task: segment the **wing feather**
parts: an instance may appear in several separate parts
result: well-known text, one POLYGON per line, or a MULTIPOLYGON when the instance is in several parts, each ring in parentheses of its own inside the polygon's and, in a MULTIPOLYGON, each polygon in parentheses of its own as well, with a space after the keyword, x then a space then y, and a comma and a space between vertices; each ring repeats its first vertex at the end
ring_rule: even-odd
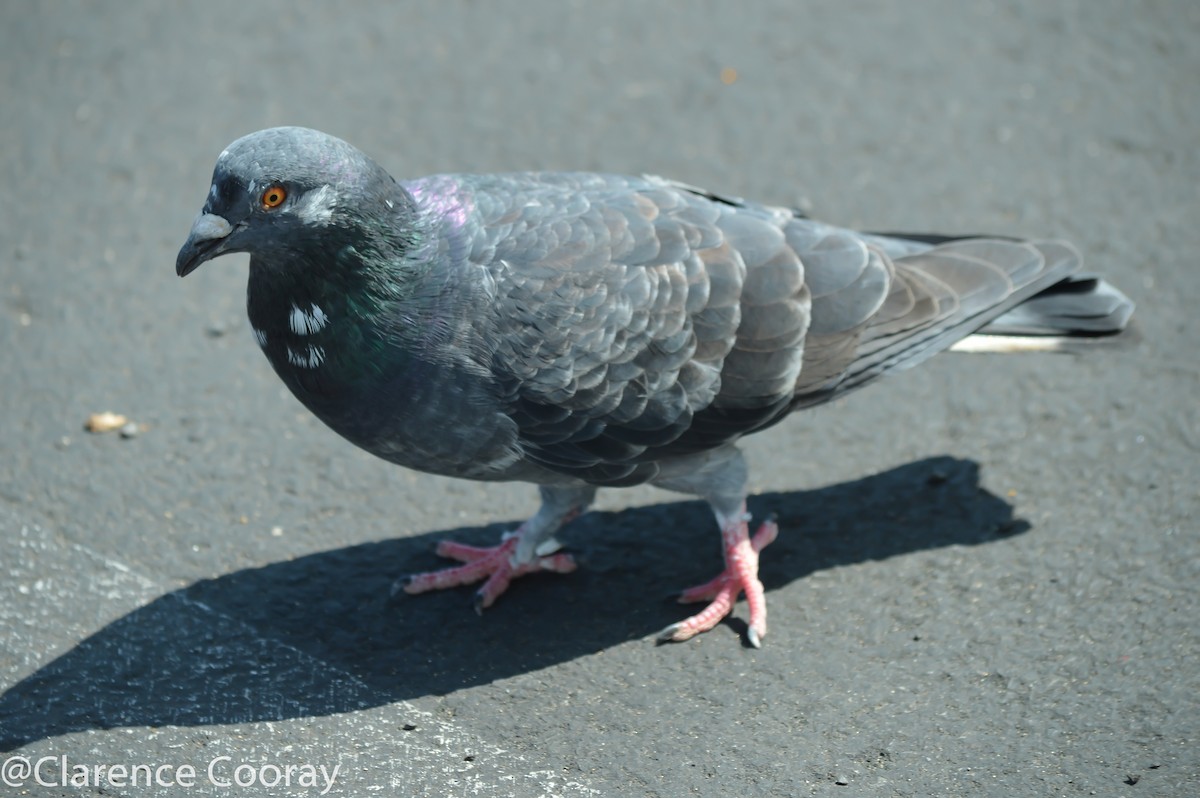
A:
MULTIPOLYGON (((1078 254, 1065 245, 994 239, 909 239, 858 233, 810 220, 787 210, 756 205, 652 177, 534 173, 457 178, 462 191, 472 194, 473 217, 462 226, 471 265, 487 277, 489 306, 479 324, 489 328, 491 374, 504 412, 515 423, 521 456, 543 468, 599 484, 629 485, 653 479, 664 461, 724 444, 775 422, 792 410, 826 401, 886 373, 919 362, 1067 276, 1079 265, 1078 254)), ((1037 319, 1113 315, 1126 306, 1091 288, 1085 304, 1070 285, 1043 298, 1037 319)), ((1032 323, 1013 313, 1013 325, 1032 323)))

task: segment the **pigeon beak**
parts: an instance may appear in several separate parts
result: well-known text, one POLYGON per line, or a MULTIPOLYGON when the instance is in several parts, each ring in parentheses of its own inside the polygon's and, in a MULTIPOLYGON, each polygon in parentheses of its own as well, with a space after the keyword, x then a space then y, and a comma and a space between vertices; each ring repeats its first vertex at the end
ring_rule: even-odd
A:
POLYGON ((223 253, 226 249, 229 236, 234 229, 228 220, 219 215, 201 212, 196 218, 189 234, 177 257, 176 271, 179 277, 186 276, 204 262, 223 253))

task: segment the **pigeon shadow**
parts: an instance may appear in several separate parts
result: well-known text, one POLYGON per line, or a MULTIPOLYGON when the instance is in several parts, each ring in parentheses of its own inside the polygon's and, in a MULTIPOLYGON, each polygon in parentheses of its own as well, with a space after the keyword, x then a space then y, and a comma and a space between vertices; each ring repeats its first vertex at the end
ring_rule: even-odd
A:
MULTIPOLYGON (((441 694, 546 667, 651 634, 687 613, 667 598, 671 591, 710 578, 721 566, 719 539, 704 503, 682 501, 612 513, 592 513, 571 524, 561 537, 582 565, 572 576, 546 575, 522 579, 482 618, 471 611, 472 587, 389 601, 389 587, 397 574, 439 567, 431 544, 444 536, 480 544, 494 542, 511 523, 451 530, 333 550, 202 581, 159 598, 103 628, 0 695, 0 751, 71 732, 118 727, 201 726, 329 715, 421 696, 441 694)), ((862 479, 809 491, 762 494, 749 500, 755 517, 776 513, 782 533, 762 559, 761 576, 768 593, 819 570, 949 545, 978 545, 1026 531, 1030 525, 1013 518, 1011 505, 980 487, 978 464, 969 461, 939 456, 862 479)))

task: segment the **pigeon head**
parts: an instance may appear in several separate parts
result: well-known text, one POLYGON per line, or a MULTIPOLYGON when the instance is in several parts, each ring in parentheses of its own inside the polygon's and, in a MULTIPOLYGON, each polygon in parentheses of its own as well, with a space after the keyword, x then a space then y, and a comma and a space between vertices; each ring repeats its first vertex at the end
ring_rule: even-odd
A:
POLYGON ((408 198, 390 175, 359 150, 342 140, 319 131, 297 127, 279 127, 259 131, 240 138, 222 152, 216 164, 208 197, 177 257, 177 275, 185 276, 209 259, 236 251, 267 257, 281 253, 305 252, 309 244, 331 244, 338 239, 336 233, 365 225, 382 216, 393 215, 398 200, 406 205, 408 198))

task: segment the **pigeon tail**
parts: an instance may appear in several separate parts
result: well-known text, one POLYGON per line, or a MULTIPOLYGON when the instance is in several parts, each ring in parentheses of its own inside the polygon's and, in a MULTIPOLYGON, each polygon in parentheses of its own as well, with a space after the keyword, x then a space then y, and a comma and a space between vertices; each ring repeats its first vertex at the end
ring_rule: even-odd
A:
POLYGON ((1137 328, 1130 322, 1135 303, 1116 287, 1094 274, 1076 274, 1056 283, 995 319, 972 335, 955 343, 949 351, 977 353, 1014 353, 1034 351, 1076 353, 1092 349, 1098 346, 1131 345, 1139 339, 1137 328))
MULTIPOLYGON (((972 333, 949 346, 951 351, 1012 353, 1033 351, 1076 352, 1100 345, 1135 343, 1139 335, 1130 323, 1136 305, 1128 296, 1095 273, 1071 273, 1004 311, 972 333)), ((964 236, 891 232, 864 234, 867 239, 879 245, 895 258, 918 253, 937 246, 984 239, 1021 243, 1020 239, 1001 236, 968 235, 964 236)), ((1077 269, 1082 260, 1072 247, 1066 246, 1065 256, 1075 262, 1071 269, 1077 269)))
MULTIPOLYGON (((1071 244, 1060 241, 1028 241, 991 237, 898 236, 862 233, 864 242, 886 260, 890 273, 889 292, 880 309, 858 330, 855 348, 846 351, 827 344, 818 331, 806 340, 807 379, 803 371, 792 410, 810 407, 870 384, 878 377, 912 367, 951 347, 964 351, 1069 351, 1082 342, 1121 338, 1133 311, 1133 302, 1109 284, 1090 275, 1077 274, 1083 258, 1071 244)), ((814 298, 814 319, 822 309, 818 304, 814 298)))

